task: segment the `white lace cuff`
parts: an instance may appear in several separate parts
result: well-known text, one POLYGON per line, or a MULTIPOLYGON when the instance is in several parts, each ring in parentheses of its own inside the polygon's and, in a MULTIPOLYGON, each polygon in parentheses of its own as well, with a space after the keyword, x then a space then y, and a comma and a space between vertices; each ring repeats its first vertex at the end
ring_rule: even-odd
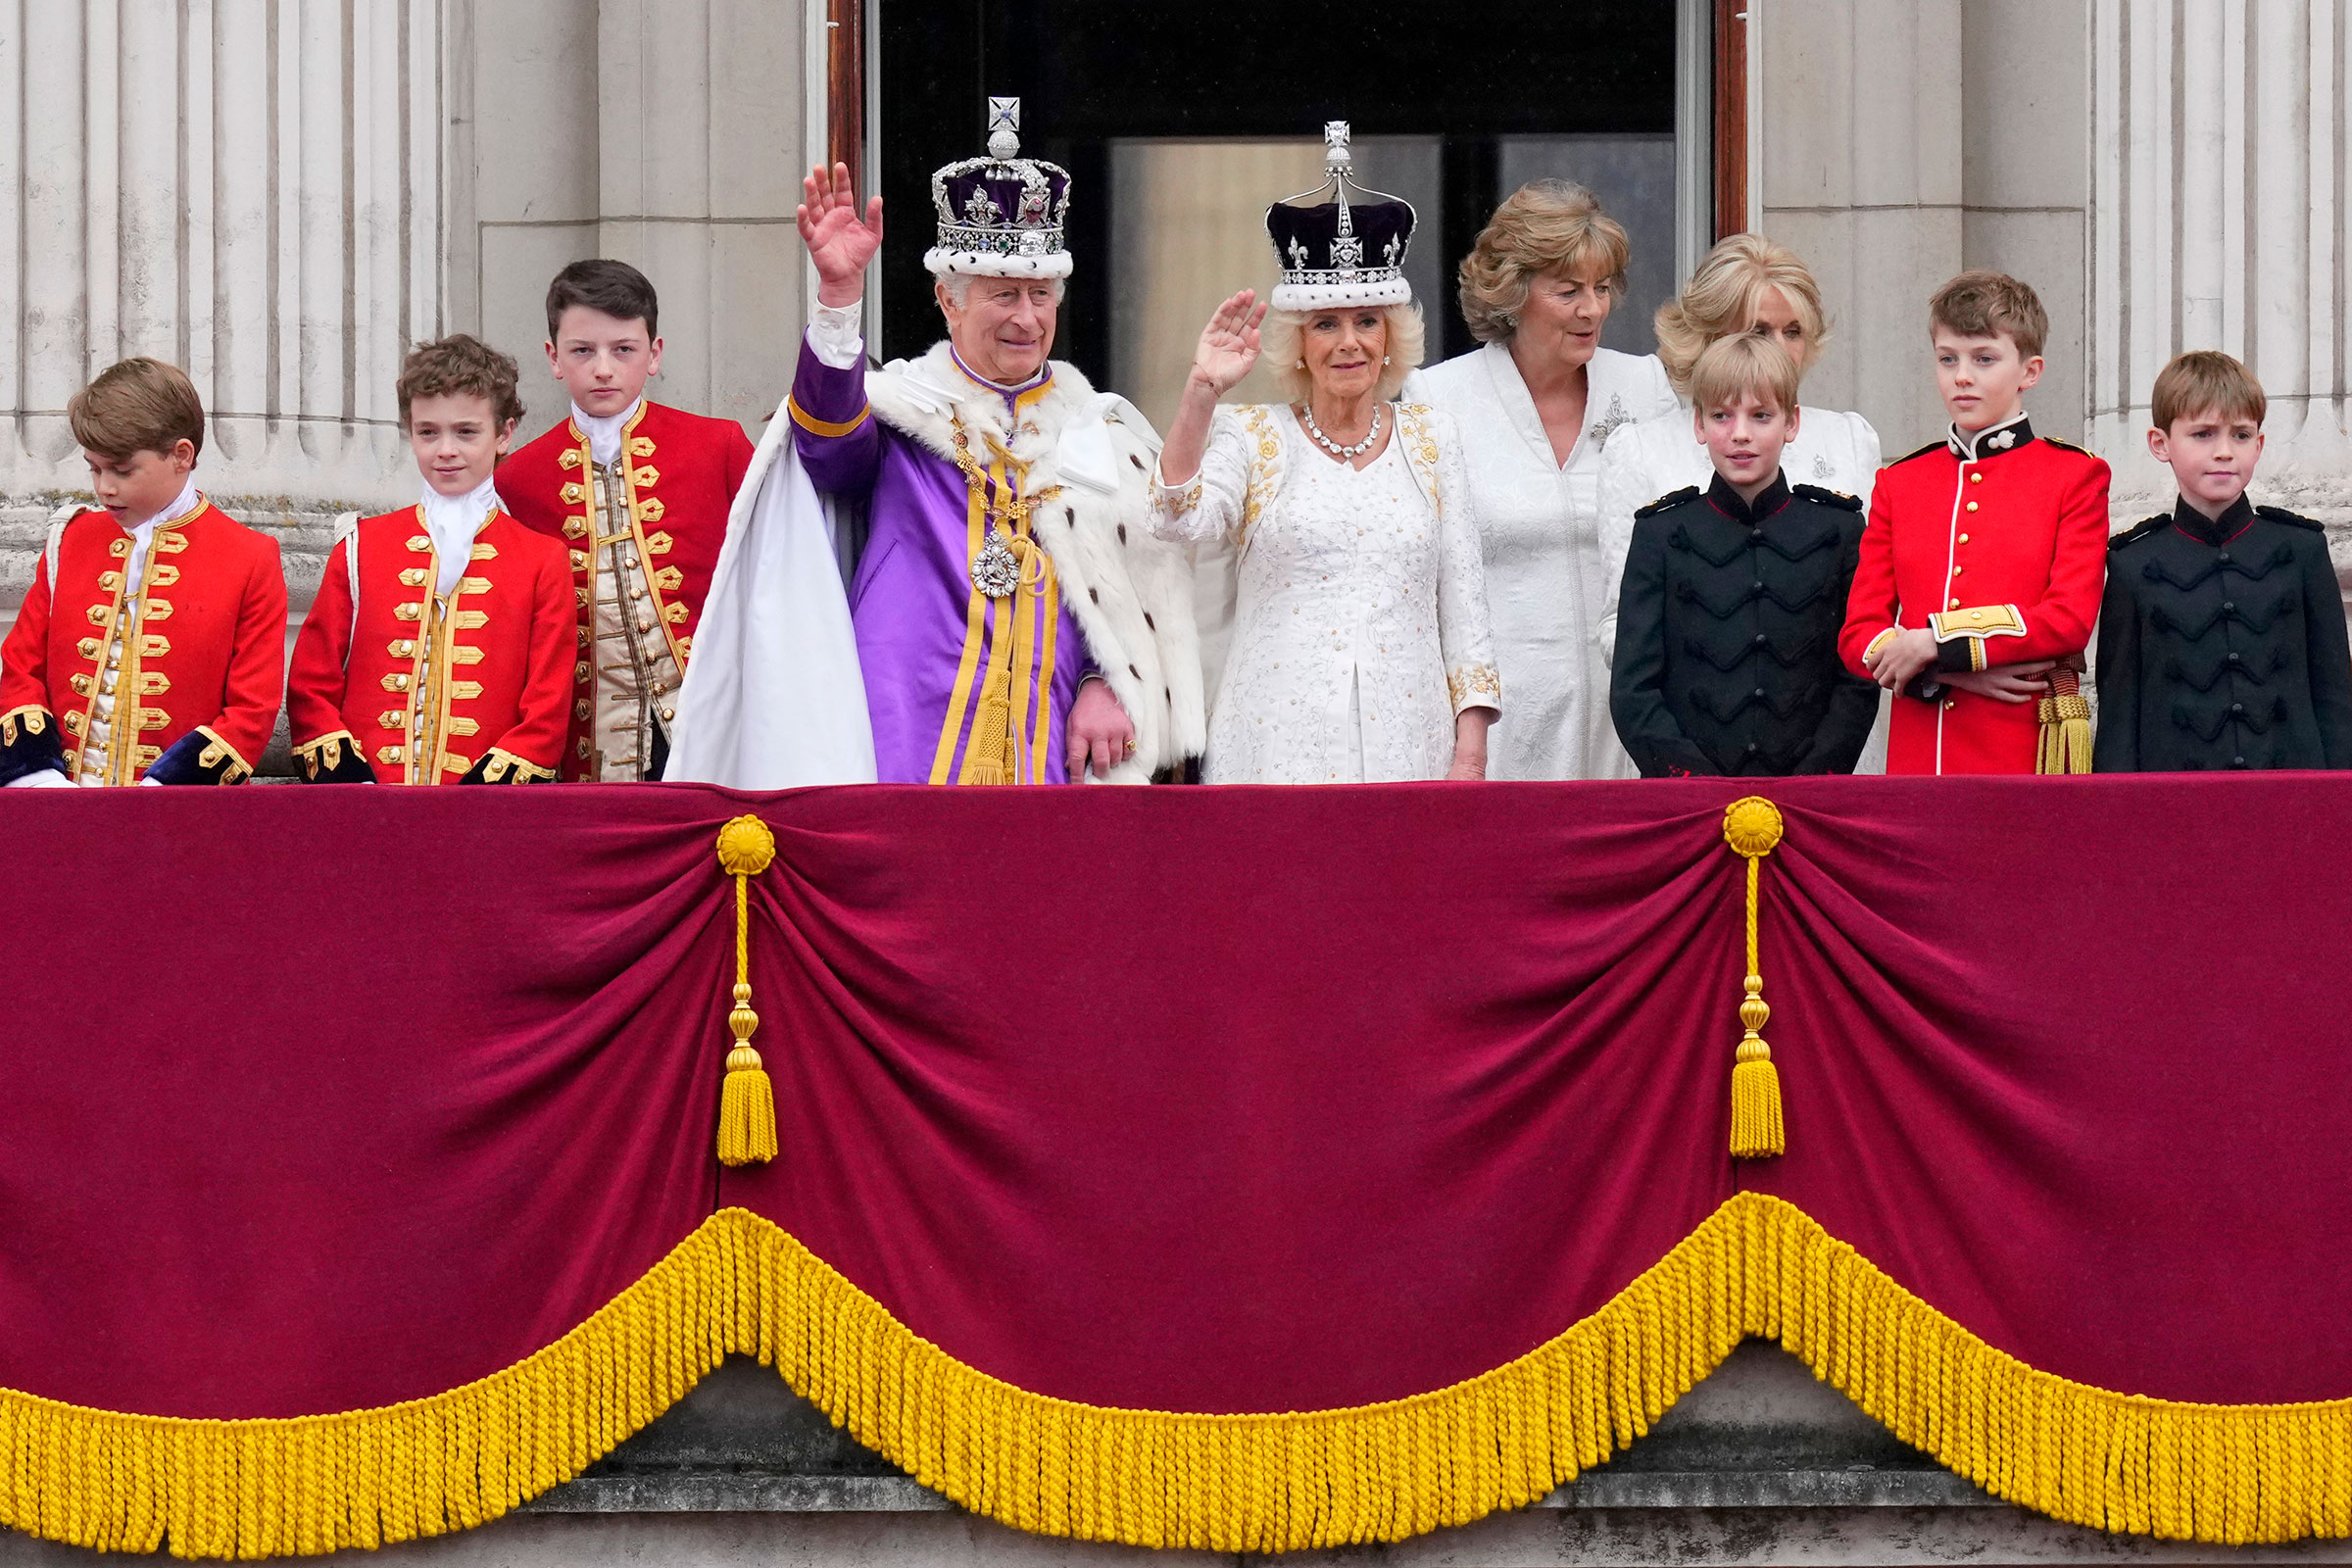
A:
POLYGON ((836 370, 856 368, 863 359, 862 303, 835 308, 818 302, 814 305, 807 335, 808 343, 821 363, 836 370))

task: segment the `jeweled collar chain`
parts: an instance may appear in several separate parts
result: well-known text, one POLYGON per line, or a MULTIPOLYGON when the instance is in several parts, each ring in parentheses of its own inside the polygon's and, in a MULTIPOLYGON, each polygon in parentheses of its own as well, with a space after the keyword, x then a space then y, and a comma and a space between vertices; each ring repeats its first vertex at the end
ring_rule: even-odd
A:
POLYGON ((1382 405, 1375 404, 1367 435, 1360 442, 1344 446, 1335 442, 1322 431, 1314 417, 1310 404, 1300 404, 1300 416, 1309 435, 1317 444, 1331 454, 1344 460, 1351 460, 1367 452, 1380 437, 1382 425, 1382 405))

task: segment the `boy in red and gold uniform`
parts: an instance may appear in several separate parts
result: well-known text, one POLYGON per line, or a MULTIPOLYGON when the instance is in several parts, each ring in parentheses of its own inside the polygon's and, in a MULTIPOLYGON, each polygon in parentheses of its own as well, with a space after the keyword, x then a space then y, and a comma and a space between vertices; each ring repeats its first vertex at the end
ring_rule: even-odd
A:
POLYGON ((615 260, 588 260, 569 265, 552 281, 546 307, 550 367, 571 395, 570 417, 519 451, 499 471, 499 493, 516 519, 566 544, 577 614, 564 775, 578 780, 636 781, 662 777, 677 698, 735 496, 753 457, 753 447, 735 421, 691 415, 644 399, 644 383, 659 370, 662 349, 655 289, 637 269, 615 260))
POLYGON ((425 481, 419 505, 362 519, 337 541, 295 647, 288 716, 304 775, 315 782, 515 783, 555 778, 564 740, 571 643, 570 584, 562 549, 502 513, 490 476, 521 415, 515 361, 462 333, 414 350, 397 383, 401 419, 425 481))
POLYGON ((2047 317, 2031 287, 1998 272, 1971 271, 1951 279, 1931 302, 1931 325, 1940 391, 1953 422, 1946 437, 1880 470, 1838 649, 1848 667, 1898 694, 1889 725, 1888 773, 2024 773, 2090 770, 2089 730, 2077 677, 2101 603, 2108 528, 2109 466, 2086 451, 2034 434, 2021 397, 2040 376, 2047 317))
POLYGON ((68 414, 100 505, 53 527, 18 618, 0 649, 0 784, 225 784, 246 779, 270 738, 282 697, 286 595, 276 543, 221 514, 197 490, 192 474, 205 438, 205 414, 191 382, 175 366, 136 357, 112 367, 70 401, 68 414))

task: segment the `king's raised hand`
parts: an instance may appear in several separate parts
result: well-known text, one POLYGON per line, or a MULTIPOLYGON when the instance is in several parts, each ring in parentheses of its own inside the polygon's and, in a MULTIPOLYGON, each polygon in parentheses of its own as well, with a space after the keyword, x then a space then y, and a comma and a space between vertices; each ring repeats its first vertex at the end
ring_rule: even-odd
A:
POLYGON ((1220 397, 1246 376, 1259 355, 1260 327, 1267 306, 1256 302, 1254 290, 1243 289, 1221 303, 1204 327, 1197 348, 1194 374, 1220 397))
POLYGON ((796 213, 798 228, 819 276, 818 300, 825 305, 839 307, 856 303, 861 297, 863 273, 883 241, 883 201, 879 194, 869 199, 861 216, 847 165, 837 163, 830 171, 818 166, 804 179, 804 199, 796 213))

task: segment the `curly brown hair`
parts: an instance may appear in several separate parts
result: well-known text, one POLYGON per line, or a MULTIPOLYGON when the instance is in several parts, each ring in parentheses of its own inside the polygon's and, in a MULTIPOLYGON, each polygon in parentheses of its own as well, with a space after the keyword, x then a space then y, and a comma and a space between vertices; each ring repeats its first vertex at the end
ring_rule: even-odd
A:
POLYGON ((490 406, 495 421, 502 427, 520 420, 525 411, 517 391, 518 362, 471 336, 461 333, 416 346, 406 358, 397 384, 399 415, 403 428, 409 424, 412 403, 418 397, 470 394, 482 397, 490 406))
POLYGON ((1552 272, 1589 276, 1621 293, 1630 260, 1630 239, 1589 189, 1565 180, 1549 177, 1526 183, 1499 204, 1457 271, 1460 309, 1473 336, 1486 344, 1510 341, 1536 277, 1552 272))

